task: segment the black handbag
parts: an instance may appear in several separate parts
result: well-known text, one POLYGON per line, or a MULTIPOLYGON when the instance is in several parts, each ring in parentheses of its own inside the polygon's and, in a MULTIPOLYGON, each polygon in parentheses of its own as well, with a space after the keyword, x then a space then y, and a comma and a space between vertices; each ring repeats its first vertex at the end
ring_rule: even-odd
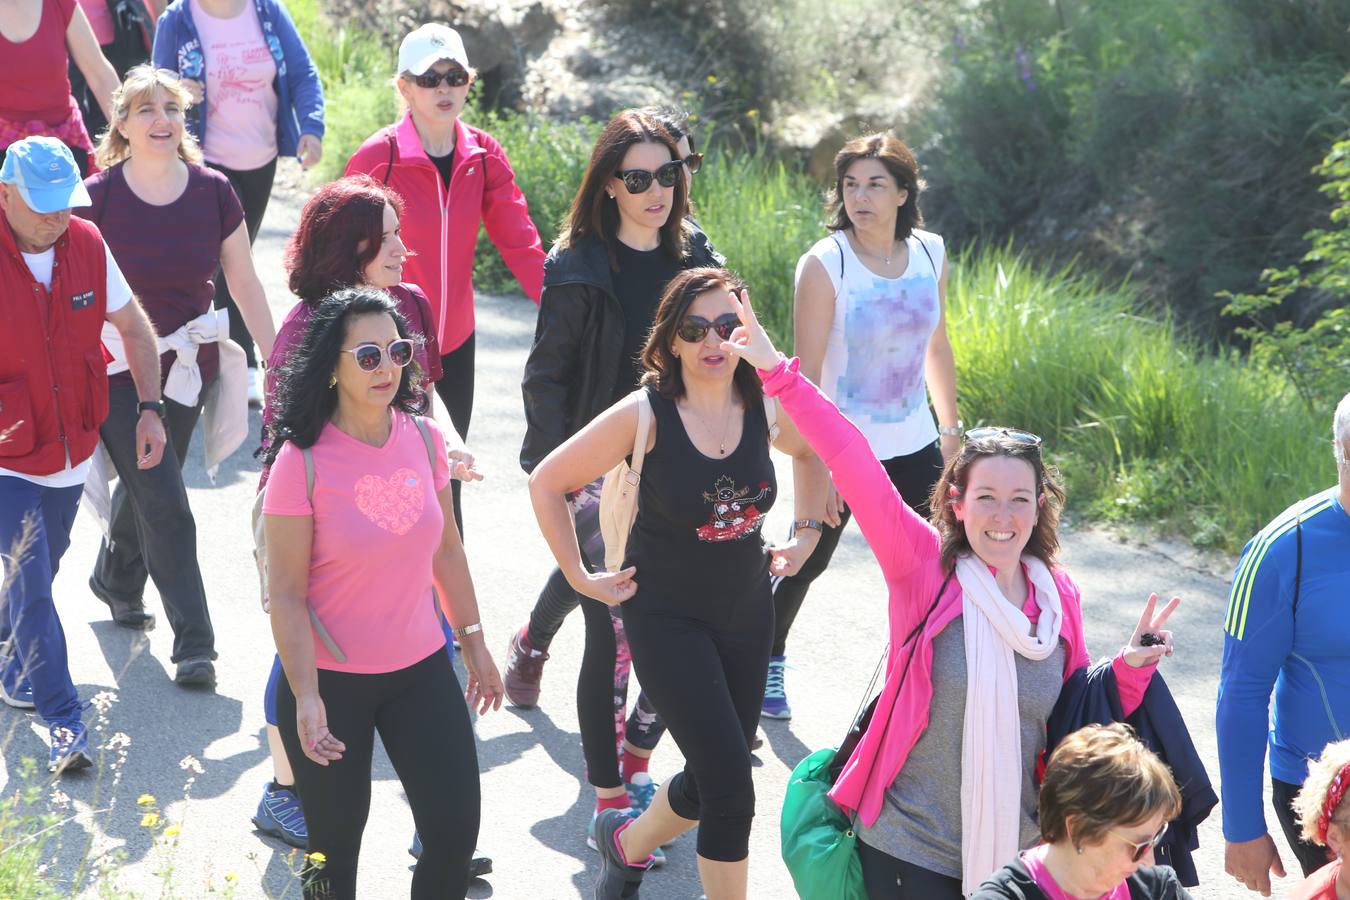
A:
MULTIPOLYGON (((869 726, 880 698, 879 689, 856 715, 852 725, 841 743, 829 768, 830 783, 836 782, 869 726)), ((954 574, 948 573, 932 603, 921 620, 902 641, 901 647, 914 644, 935 610, 954 574)), ((883 650, 865 695, 870 694, 875 688, 887 655, 888 648, 883 650)), ((914 655, 915 647, 911 646, 900 677, 902 685, 914 655)))

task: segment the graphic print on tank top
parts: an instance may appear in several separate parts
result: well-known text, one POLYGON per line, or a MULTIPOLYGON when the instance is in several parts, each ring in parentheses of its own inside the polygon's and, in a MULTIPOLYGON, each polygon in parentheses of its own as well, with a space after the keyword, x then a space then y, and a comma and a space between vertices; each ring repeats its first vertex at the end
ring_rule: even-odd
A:
POLYGON ((767 482, 761 482, 755 495, 751 497, 752 489, 748 487, 737 488, 733 479, 724 475, 716 480, 712 493, 704 492, 702 496, 712 507, 708 521, 696 530, 699 540, 706 542, 718 542, 744 539, 748 536, 758 534, 764 515, 755 505, 769 496, 773 487, 767 482))
POLYGON ((410 468, 400 467, 388 479, 372 474, 363 475, 354 485, 354 499, 358 510, 370 521, 379 527, 396 535, 404 535, 421 520, 425 502, 425 494, 418 474, 410 468))
POLYGON ((894 280, 872 276, 866 289, 851 291, 847 296, 845 339, 847 346, 847 364, 838 385, 839 405, 851 418, 877 424, 901 423, 925 406, 924 369, 926 354, 913 352, 913 347, 924 347, 938 322, 938 311, 931 272, 921 270, 894 280))

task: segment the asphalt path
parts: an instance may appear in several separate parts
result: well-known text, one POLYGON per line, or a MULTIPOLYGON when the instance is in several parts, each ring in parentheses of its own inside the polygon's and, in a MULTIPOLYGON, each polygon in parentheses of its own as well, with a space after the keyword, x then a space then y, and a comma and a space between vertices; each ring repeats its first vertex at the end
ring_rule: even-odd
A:
MULTIPOLYGON (((81 514, 55 584, 75 681, 85 699, 109 690, 118 696, 106 715, 86 714, 102 742, 119 732, 131 738, 122 763, 108 750, 96 770, 59 781, 71 804, 43 854, 66 894, 102 895, 88 875, 108 861, 114 883, 134 897, 298 897, 295 856, 283 845, 254 833, 249 820, 271 771, 263 728, 262 694, 273 652, 268 621, 258 604, 248 519, 257 477, 255 413, 251 441, 225 464, 213 484, 204 473, 198 436, 185 474, 197 522, 199 555, 217 635, 219 687, 213 693, 182 689, 172 683, 171 635, 152 584, 146 604, 158 613, 159 628, 144 635, 115 627, 86 585, 99 542, 93 518, 81 514), (162 820, 158 830, 142 826, 141 794, 154 795, 162 820), (202 771, 189 786, 185 758, 199 760, 202 771), (182 829, 175 838, 163 835, 165 822, 182 829)), ((584 629, 574 614, 554 642, 539 709, 492 712, 477 723, 483 799, 480 848, 495 861, 495 873, 472 886, 469 896, 535 899, 589 897, 598 862, 583 840, 594 797, 584 780, 574 695, 584 629)), ((798 617, 789 648, 788 690, 795 718, 763 725, 764 745, 754 758, 759 811, 751 842, 751 898, 795 897, 779 855, 778 813, 790 769, 810 751, 838 742, 847 728, 885 641, 885 594, 878 568, 857 529, 852 527, 798 617)), ((521 296, 478 298, 477 406, 469 440, 489 478, 464 490, 468 553, 490 646, 502 666, 508 635, 525 620, 552 561, 534 521, 517 455, 524 429, 518 381, 533 330, 535 307, 521 296)), ((1213 779, 1218 783, 1213 715, 1227 586, 1221 572, 1231 561, 1202 559, 1176 546, 1130 540, 1104 531, 1077 529, 1066 534, 1064 561, 1083 589, 1088 646, 1096 658, 1111 654, 1129 636, 1149 591, 1184 597, 1173 620, 1178 653, 1162 667, 1213 779)), ((374 899, 408 896, 412 816, 392 768, 379 752, 361 860, 361 894, 374 899)), ((280 189, 266 218, 254 255, 278 320, 291 304, 280 257, 303 198, 280 189)), ((0 708, 5 793, 29 784, 42 787, 39 809, 50 803, 45 777, 23 777, 24 758, 46 759, 45 731, 21 712, 0 708)), ((651 900, 699 898, 694 836, 686 834, 668 849, 668 865, 648 875, 642 894, 651 900)), ((1199 898, 1247 896, 1224 873, 1217 811, 1201 829, 1199 898)), ((682 765, 669 738, 656 750, 651 771, 659 781, 682 765)), ((785 533, 792 505, 784 495, 769 518, 768 534, 785 533)), ((790 492, 790 465, 778 458, 780 484, 790 492)))

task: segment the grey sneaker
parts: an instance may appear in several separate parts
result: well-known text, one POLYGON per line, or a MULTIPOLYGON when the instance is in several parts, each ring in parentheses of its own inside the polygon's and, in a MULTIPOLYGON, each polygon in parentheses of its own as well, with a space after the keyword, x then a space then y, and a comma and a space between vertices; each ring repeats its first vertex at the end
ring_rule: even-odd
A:
POLYGON ((638 900, 642 877, 652 864, 651 856, 640 865, 632 865, 626 859, 618 842, 619 835, 632 821, 625 810, 607 809, 598 815, 595 822, 595 837, 601 860, 601 870, 594 887, 593 900, 638 900))
POLYGON ((174 680, 178 685, 200 687, 214 687, 216 683, 216 674, 212 660, 205 658, 191 658, 180 661, 177 665, 174 680))

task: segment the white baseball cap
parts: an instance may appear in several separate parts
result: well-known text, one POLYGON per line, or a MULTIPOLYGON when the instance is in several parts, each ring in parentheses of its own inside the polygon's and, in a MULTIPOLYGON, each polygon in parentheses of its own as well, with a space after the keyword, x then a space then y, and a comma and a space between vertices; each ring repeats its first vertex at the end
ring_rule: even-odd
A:
POLYGON ((426 23, 408 34, 401 43, 398 56, 398 68, 400 73, 406 72, 415 76, 422 75, 438 62, 445 60, 456 62, 468 71, 469 63, 463 42, 458 32, 446 25, 437 23, 426 23))

